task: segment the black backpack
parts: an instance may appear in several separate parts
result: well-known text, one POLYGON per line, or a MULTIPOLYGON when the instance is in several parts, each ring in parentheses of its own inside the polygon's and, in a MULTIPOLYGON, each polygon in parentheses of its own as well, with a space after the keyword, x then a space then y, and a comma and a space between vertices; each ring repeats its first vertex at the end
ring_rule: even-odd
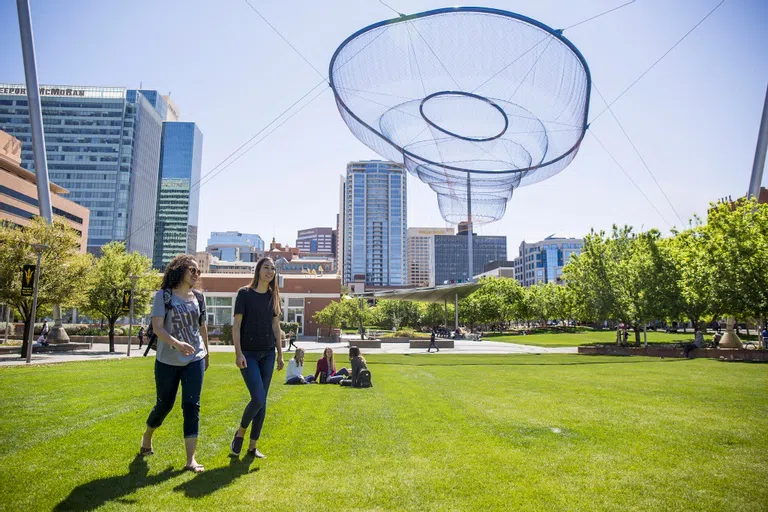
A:
MULTIPOLYGON (((152 321, 151 320, 145 334, 147 341, 147 348, 144 354, 145 357, 150 350, 157 350, 158 337, 155 333, 152 321)), ((193 289, 193 292, 197 300, 200 311, 199 320, 199 325, 201 326, 205 320, 206 316, 205 298, 203 294, 193 289)), ((171 308, 172 291, 168 289, 162 289, 165 311, 165 316, 171 308)))
POLYGON ((366 388, 373 387, 371 379, 371 372, 366 368, 364 368, 359 371, 357 379, 356 387, 361 388, 366 388))

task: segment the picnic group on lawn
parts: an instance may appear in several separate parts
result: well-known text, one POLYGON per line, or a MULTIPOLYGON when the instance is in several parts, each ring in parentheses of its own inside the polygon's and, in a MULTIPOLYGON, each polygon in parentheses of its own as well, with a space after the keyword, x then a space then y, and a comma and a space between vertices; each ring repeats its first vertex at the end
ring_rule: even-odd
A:
MULTIPOLYGON (((185 469, 199 474, 205 470, 195 457, 199 427, 200 400, 204 374, 209 365, 208 337, 204 295, 194 288, 200 276, 200 270, 193 256, 180 254, 170 262, 165 270, 160 290, 155 293, 151 314, 152 320, 145 334, 149 347, 157 346, 155 365, 156 402, 147 419, 140 449, 140 455, 153 455, 152 437, 173 407, 180 384, 186 461, 185 469)), ((261 434, 266 412, 267 397, 275 366, 279 372, 284 368, 281 340, 285 337, 280 328, 280 300, 274 262, 267 256, 258 261, 252 282, 239 290, 235 302, 232 336, 235 349, 235 364, 241 373, 250 398, 244 409, 230 446, 231 455, 240 456, 248 427, 250 431, 247 455, 258 458, 266 457, 256 446, 261 434)), ((354 387, 371 387, 371 374, 358 347, 349 347, 351 369, 336 367, 332 350, 329 346, 317 363, 314 375, 304 375, 304 350, 297 347, 286 371, 286 384, 335 384, 354 387)))

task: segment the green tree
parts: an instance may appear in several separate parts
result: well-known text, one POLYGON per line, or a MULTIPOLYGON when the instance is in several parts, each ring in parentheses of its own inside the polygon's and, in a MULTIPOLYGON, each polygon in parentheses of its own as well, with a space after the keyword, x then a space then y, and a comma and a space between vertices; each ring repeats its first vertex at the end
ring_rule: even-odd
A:
POLYGON ((32 244, 45 244, 49 248, 42 253, 37 306, 38 312, 45 311, 56 303, 65 306, 77 305, 81 299, 90 263, 90 256, 80 253, 80 238, 75 231, 59 221, 49 224, 43 218, 35 217, 28 226, 22 227, 4 222, 0 223, 0 298, 11 305, 21 316, 25 324, 21 356, 25 357, 31 321, 33 297, 21 297, 21 280, 22 264, 36 264, 36 254, 32 248, 32 244))
POLYGON ((328 337, 330 337, 333 329, 341 324, 343 315, 343 311, 340 303, 336 301, 333 301, 324 308, 317 312, 313 316, 313 320, 319 324, 324 325, 328 327, 328 337))
POLYGON ((356 327, 362 336, 364 336, 364 326, 372 320, 371 308, 366 300, 362 298, 343 297, 341 303, 342 317, 341 321, 344 326, 349 327, 356 327))
POLYGON ((139 316, 148 313, 155 292, 160 286, 160 277, 152 268, 152 260, 137 252, 127 253, 124 242, 112 242, 102 247, 102 256, 96 260, 90 273, 88 290, 82 305, 83 311, 93 316, 103 316, 109 323, 109 350, 114 353, 114 327, 117 320, 128 314, 123 307, 123 292, 132 288, 129 276, 134 275, 139 277, 134 288, 134 315, 139 316))
POLYGON ((421 312, 418 303, 409 301, 391 300, 383 300, 378 300, 375 308, 374 321, 380 326, 385 329, 398 328, 402 326, 419 327, 419 323, 421 318, 421 312))
POLYGON ((481 300, 476 297, 474 293, 459 301, 459 319, 461 323, 470 327, 470 328, 474 328, 475 324, 483 320, 483 305, 481 300))
POLYGON ((603 231, 597 232, 593 230, 584 239, 584 245, 580 255, 572 255, 564 269, 563 276, 571 293, 573 313, 580 321, 596 322, 613 317, 614 307, 616 300, 610 277, 613 272, 610 268, 611 264, 608 254, 608 240, 603 231))
POLYGON ((454 308, 453 304, 449 304, 445 305, 440 303, 419 303, 420 313, 420 326, 426 326, 431 328, 437 326, 446 324, 446 316, 450 326, 454 318, 454 308))
POLYGON ((711 270, 711 293, 714 312, 746 319, 765 319, 768 315, 768 204, 758 204, 753 200, 741 200, 734 203, 712 204, 708 213, 707 224, 701 230, 705 241, 706 261, 711 270))

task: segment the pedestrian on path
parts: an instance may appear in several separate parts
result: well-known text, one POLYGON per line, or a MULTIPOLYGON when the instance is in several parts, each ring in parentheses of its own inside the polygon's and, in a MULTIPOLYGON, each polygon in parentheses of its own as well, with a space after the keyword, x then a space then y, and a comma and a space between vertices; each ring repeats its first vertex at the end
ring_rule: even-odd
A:
POLYGON ((204 472, 204 467, 196 461, 195 454, 198 439, 200 402, 204 373, 208 366, 208 335, 205 320, 205 299, 203 294, 193 289, 200 274, 197 262, 192 255, 178 255, 168 265, 164 273, 161 289, 155 295, 151 314, 153 330, 158 339, 156 360, 154 369, 157 395, 156 403, 147 420, 140 451, 141 455, 153 455, 152 437, 155 430, 161 426, 164 420, 173 407, 180 383, 182 390, 183 431, 187 458, 185 469, 197 473, 204 472))
POLYGON ((144 340, 145 331, 143 326, 141 326, 139 330, 137 335, 139 342, 139 349, 141 349, 143 344, 144 340))
POLYGON ((235 301, 233 339, 236 355, 236 366, 239 368, 250 395, 250 401, 246 406, 230 446, 232 455, 239 457, 247 428, 251 426, 248 456, 260 458, 266 457, 256 447, 264 423, 268 393, 275 365, 280 372, 284 366, 280 337, 281 333, 280 322, 281 312, 275 265, 271 258, 265 257, 258 261, 251 284, 239 290, 235 301))
POLYGON ((292 329, 288 334, 288 339, 289 345, 286 351, 290 351, 292 346, 295 350, 297 347, 295 344, 296 339, 296 335, 294 331, 292 329))
POLYGON ((430 338, 430 344, 427 352, 429 353, 433 347, 435 348, 438 353, 440 350, 436 343, 436 334, 434 330, 432 330, 430 338))

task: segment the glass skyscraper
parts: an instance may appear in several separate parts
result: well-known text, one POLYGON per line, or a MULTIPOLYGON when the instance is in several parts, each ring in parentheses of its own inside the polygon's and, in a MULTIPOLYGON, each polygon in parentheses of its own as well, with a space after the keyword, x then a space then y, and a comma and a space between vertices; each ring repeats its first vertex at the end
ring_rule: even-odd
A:
MULTIPOLYGON (((154 237, 154 219, 157 198, 162 118, 161 111, 141 93, 123 88, 59 86, 41 86, 40 91, 50 180, 70 191, 66 198, 90 209, 87 251, 98 254, 101 246, 113 240, 126 241, 129 250, 152 256, 154 237)), ((24 85, 0 84, 0 129, 9 133, 22 141, 22 166, 34 171, 26 89, 24 85)))
MULTIPOLYGON (((460 281, 465 282, 474 277, 469 275, 468 260, 468 232, 461 230, 463 226, 459 225, 459 235, 434 235, 434 256, 435 284, 440 285, 452 281, 456 282, 460 281)), ((506 236, 480 236, 473 234, 473 270, 475 274, 480 274, 487 263, 499 260, 506 260, 507 256, 506 242, 506 236)))
POLYGON ((154 238, 153 267, 162 270, 175 255, 182 253, 192 254, 196 253, 199 204, 199 185, 201 170, 203 135, 194 122, 164 122, 162 129, 162 138, 160 162, 160 173, 154 229, 154 238))
POLYGON ((363 281, 370 286, 404 286, 407 282, 406 232, 407 220, 407 178, 403 166, 397 163, 381 161, 361 161, 348 163, 345 182, 343 236, 344 249, 342 270, 343 282, 363 281))

